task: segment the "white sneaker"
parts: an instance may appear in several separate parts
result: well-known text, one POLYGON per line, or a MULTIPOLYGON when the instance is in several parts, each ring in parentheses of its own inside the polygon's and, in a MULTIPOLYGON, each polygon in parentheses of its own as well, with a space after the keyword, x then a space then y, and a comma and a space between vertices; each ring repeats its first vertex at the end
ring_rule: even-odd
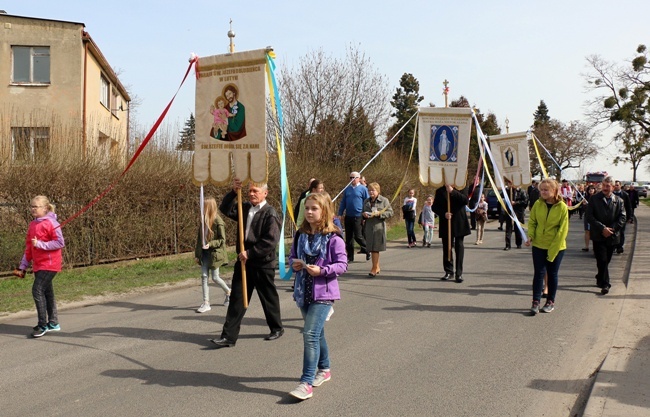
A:
POLYGON ((313 394, 313 390, 311 385, 308 384, 303 382, 298 385, 298 387, 289 393, 290 395, 301 400, 305 400, 311 398, 313 394))
POLYGON ((226 295, 223 303, 224 306, 228 306, 230 301, 230 295, 226 295))
POLYGON ((208 311, 212 309, 211 308, 209 302, 205 302, 195 311, 198 313, 203 313, 208 311))
POLYGON ((331 374, 330 370, 318 370, 316 374, 313 382, 313 386, 317 387, 330 380, 331 378, 331 374))

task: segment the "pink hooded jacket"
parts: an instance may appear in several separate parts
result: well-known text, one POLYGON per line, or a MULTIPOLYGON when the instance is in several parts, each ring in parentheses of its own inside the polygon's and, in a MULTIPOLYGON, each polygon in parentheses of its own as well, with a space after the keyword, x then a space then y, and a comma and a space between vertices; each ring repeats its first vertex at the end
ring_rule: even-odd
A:
POLYGON ((61 249, 66 245, 55 213, 49 211, 45 216, 35 219, 30 223, 27 234, 25 252, 20 264, 19 269, 26 270, 30 263, 32 263, 33 271, 36 272, 42 270, 60 272, 62 265, 62 253, 61 249), (38 240, 37 246, 33 247, 32 240, 35 236, 38 240))

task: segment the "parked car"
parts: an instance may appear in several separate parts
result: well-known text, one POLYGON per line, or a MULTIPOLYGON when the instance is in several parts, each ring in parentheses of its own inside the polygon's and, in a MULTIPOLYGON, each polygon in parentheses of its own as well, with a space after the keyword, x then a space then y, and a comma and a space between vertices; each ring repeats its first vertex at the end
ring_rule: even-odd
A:
POLYGON ((648 190, 650 187, 649 185, 638 185, 640 186, 635 186, 635 190, 637 190, 637 192, 640 198, 647 198, 648 192, 648 190))
POLYGON ((486 200, 488 204, 488 218, 498 218, 498 211, 499 203, 496 195, 493 189, 489 188, 488 189, 484 189, 484 193, 486 197, 486 200))

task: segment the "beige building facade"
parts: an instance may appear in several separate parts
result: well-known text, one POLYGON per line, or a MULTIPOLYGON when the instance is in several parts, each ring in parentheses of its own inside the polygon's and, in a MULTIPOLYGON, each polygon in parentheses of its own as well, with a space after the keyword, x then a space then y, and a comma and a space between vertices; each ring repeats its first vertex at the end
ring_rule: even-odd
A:
POLYGON ((0 163, 27 164, 58 154, 73 157, 93 157, 118 162, 125 162, 128 149, 130 97, 96 44, 86 31, 83 23, 61 21, 0 14, 0 113, 0 163))

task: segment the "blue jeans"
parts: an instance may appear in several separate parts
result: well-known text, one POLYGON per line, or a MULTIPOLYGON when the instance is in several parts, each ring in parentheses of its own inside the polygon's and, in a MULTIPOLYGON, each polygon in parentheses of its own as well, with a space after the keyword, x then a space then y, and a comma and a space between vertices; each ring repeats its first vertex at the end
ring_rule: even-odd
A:
POLYGON ((548 250, 543 249, 533 246, 532 249, 532 254, 534 267, 533 290, 533 300, 540 302, 544 287, 544 277, 546 273, 548 276, 548 293, 547 300, 554 302, 558 286, 558 274, 560 265, 564 254, 564 250, 560 250, 553 262, 549 262, 547 259, 548 250))
POLYGON ((415 235, 414 228, 415 220, 405 219, 406 229, 407 233, 408 243, 416 243, 417 240, 415 235))
POLYGON ((318 369, 330 369, 329 350, 325 337, 324 328, 327 316, 332 306, 328 304, 313 303, 301 308, 301 312, 305 322, 303 330, 304 349, 303 358, 303 371, 300 381, 312 385, 316 373, 318 369))

